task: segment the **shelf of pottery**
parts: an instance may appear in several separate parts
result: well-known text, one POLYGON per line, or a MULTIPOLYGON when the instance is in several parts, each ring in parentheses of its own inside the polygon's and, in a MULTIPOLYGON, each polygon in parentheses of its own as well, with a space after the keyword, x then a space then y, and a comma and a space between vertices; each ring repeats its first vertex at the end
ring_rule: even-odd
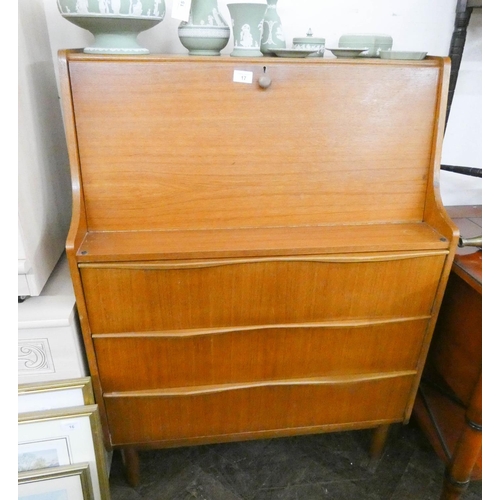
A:
MULTIPOLYGON (((428 53, 421 51, 392 51, 393 41, 391 35, 356 33, 345 34, 339 37, 337 47, 325 47, 325 38, 314 36, 312 30, 294 37, 292 47, 286 47, 285 31, 279 14, 278 0, 274 0, 226 3, 228 14, 224 12, 218 0, 173 0, 169 5, 169 15, 178 22, 177 34, 182 45, 190 56, 219 56, 228 45, 232 43, 231 57, 285 57, 289 58, 322 57, 327 49, 337 58, 353 58, 357 57, 391 59, 423 59, 428 53)), ((149 54, 149 49, 137 41, 139 34, 152 28, 164 20, 167 10, 167 0, 118 0, 88 3, 71 0, 58 0, 59 13, 69 22, 92 33, 94 41, 82 49, 85 54, 118 54, 140 55, 149 54)))

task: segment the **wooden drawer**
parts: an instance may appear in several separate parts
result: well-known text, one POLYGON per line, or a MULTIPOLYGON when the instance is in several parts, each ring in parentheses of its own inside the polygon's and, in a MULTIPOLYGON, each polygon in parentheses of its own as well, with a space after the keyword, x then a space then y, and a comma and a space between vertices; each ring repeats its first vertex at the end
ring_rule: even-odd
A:
POLYGON ((198 442, 210 442, 224 440, 231 436, 236 439, 285 434, 299 434, 309 431, 342 428, 368 427, 377 423, 402 421, 410 388, 414 377, 410 375, 353 381, 294 381, 264 385, 209 388, 205 391, 181 392, 153 396, 105 397, 105 404, 111 431, 111 440, 114 445, 148 443, 166 441, 178 445, 194 440, 198 442))
POLYGON ((338 255, 334 256, 269 258, 110 264, 79 264, 90 326, 92 333, 112 333, 156 331, 182 329, 300 323, 337 320, 344 318, 404 318, 430 314, 446 253, 437 251, 423 253, 338 255))
POLYGON ((377 324, 348 324, 282 327, 180 331, 156 335, 98 335, 94 339, 103 392, 127 391, 276 380, 294 378, 412 370, 416 370, 428 319, 419 319, 410 321, 384 322, 377 324))

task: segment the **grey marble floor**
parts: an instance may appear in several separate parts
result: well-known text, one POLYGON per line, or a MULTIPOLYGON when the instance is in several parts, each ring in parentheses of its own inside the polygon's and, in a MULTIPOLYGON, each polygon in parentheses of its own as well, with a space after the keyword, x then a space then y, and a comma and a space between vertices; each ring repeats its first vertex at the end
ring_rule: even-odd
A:
MULTIPOLYGON (((374 465, 368 458, 370 431, 353 431, 316 435, 158 450, 140 451, 141 481, 135 489, 127 484, 119 453, 114 454, 110 478, 112 500, 134 500, 138 499, 159 500, 298 500, 439 500, 444 467, 417 427, 411 423, 405 426, 393 425, 383 455, 374 465)), ((472 482, 462 500, 477 500, 482 498, 482 482, 472 482)))

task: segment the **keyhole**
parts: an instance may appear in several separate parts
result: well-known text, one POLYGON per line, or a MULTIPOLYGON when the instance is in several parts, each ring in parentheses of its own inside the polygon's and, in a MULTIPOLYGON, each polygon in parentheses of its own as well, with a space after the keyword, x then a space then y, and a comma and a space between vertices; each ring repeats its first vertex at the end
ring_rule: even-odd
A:
POLYGON ((268 88, 271 84, 271 78, 268 76, 266 74, 267 67, 265 66, 263 66, 263 74, 259 79, 259 81, 258 81, 261 88, 264 89, 268 88))

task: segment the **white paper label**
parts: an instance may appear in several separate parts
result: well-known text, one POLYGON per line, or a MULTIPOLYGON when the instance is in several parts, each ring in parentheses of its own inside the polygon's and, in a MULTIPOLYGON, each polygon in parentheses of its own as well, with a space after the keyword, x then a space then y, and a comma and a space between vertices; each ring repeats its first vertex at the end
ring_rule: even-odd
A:
POLYGON ((189 21, 189 17, 191 6, 191 0, 174 0, 173 3, 171 16, 172 18, 187 22, 189 21))
POLYGON ((251 84, 253 79, 253 72, 249 71, 234 70, 233 78, 233 82, 242 83, 246 83, 251 84))
POLYGON ((61 424, 62 429, 63 429, 68 432, 69 431, 70 432, 78 430, 80 426, 80 422, 76 421, 70 421, 61 424))

